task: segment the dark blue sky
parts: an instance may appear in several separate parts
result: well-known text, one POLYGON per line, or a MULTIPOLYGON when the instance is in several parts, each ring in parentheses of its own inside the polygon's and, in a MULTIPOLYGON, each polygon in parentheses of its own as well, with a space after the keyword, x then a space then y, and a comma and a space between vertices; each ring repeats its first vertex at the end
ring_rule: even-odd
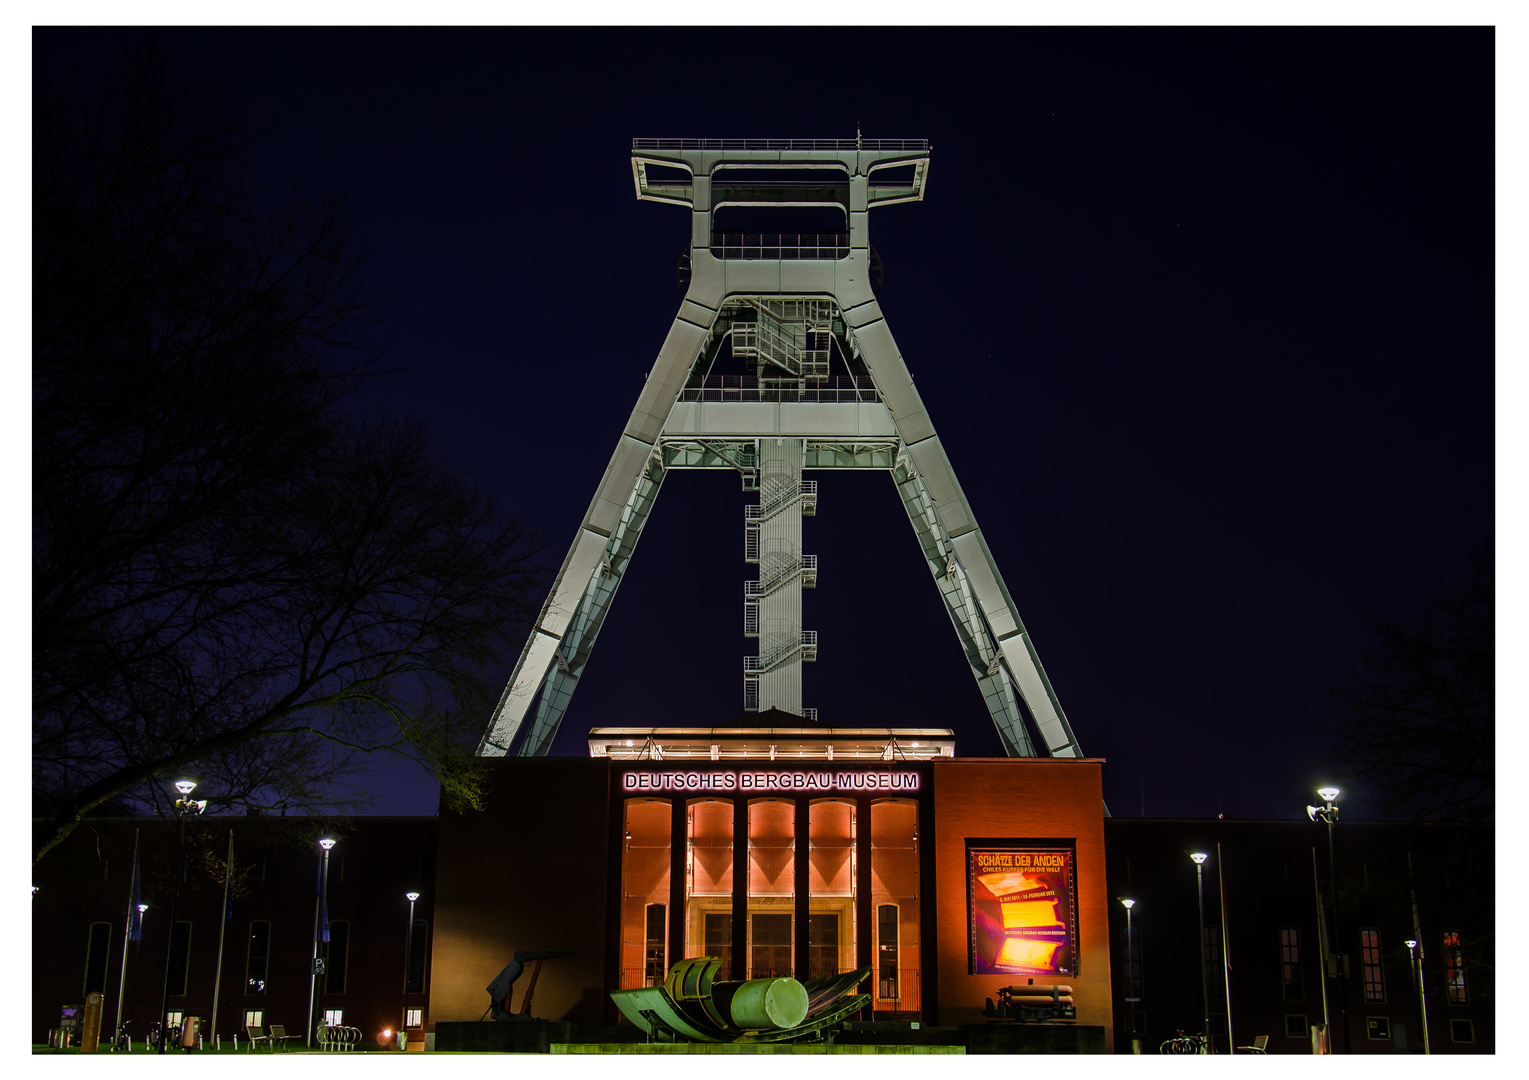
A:
MULTIPOLYGON (((544 528, 554 561, 566 550, 680 300, 672 274, 688 228, 681 210, 634 200, 627 155, 632 136, 847 136, 929 138, 935 146, 926 201, 874 212, 870 234, 887 267, 880 304, 1085 753, 1106 758, 1106 798, 1113 812, 1171 815, 1296 816, 1329 767, 1325 685, 1356 678, 1372 639, 1368 613, 1413 619, 1437 584, 1465 581, 1471 550, 1491 545, 1494 527, 1494 42, 1491 30, 350 30, 160 30, 165 54, 226 78, 263 137, 254 164, 270 184, 346 190, 348 218, 369 248, 369 277, 394 312, 374 338, 405 369, 376 397, 431 422, 449 459, 544 528)), ((963 755, 999 754, 998 741, 888 477, 820 472, 819 514, 805 523, 805 550, 820 556, 819 588, 806 594, 804 625, 821 635, 803 698, 828 726, 949 725, 963 755)), ((582 754, 590 726, 723 722, 742 711, 742 515, 746 497, 731 474, 679 472, 668 479, 554 748, 582 754)), ((94 76, 137 31, 34 31, 37 67, 94 76)), ((380 811, 433 811, 433 787, 390 775, 380 811)))

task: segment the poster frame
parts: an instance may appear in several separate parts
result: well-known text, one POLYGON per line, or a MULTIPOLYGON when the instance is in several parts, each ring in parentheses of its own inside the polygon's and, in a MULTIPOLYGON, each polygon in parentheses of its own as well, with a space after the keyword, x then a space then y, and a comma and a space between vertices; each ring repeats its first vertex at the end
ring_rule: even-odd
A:
POLYGON ((968 975, 1010 977, 1002 973, 978 972, 976 966, 976 935, 974 881, 972 870, 972 854, 977 851, 1028 853, 1051 851, 1069 855, 1070 878, 1069 889, 1068 933, 1073 955, 1072 971, 1065 977, 1076 978, 1082 971, 1082 951, 1079 931, 1077 866, 1077 837, 969 837, 965 840, 962 869, 966 902, 965 949, 968 975))

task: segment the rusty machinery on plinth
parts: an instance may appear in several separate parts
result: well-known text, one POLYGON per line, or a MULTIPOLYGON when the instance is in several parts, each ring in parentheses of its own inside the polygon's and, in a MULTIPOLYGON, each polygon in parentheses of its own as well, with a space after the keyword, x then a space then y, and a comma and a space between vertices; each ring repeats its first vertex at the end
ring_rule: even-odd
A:
POLYGON ((614 991, 610 996, 624 1015, 655 1041, 726 1043, 758 1043, 830 1040, 836 1027, 870 1004, 869 995, 856 992, 860 984, 871 976, 871 968, 801 982, 788 976, 735 982, 713 982, 723 963, 717 957, 686 958, 673 966, 662 985, 614 991))

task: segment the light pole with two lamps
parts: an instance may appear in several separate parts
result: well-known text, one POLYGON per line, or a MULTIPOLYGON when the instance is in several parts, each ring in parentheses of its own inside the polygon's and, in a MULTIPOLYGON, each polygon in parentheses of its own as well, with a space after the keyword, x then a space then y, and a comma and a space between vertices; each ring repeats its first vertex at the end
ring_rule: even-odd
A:
POLYGON ((206 800, 195 801, 189 797, 197 785, 193 780, 183 779, 175 782, 175 786, 181 797, 174 802, 178 823, 178 850, 175 876, 173 886, 164 980, 159 1019, 160 1027, 158 1053, 163 1055, 168 1037, 168 990, 174 943, 179 887, 183 872, 184 842, 184 825, 187 817, 201 814, 205 810, 206 800))
POLYGON ((1214 1048, 1211 1038, 1208 1000, 1208 977, 1206 959, 1204 910, 1203 905, 1203 864, 1208 857, 1206 853, 1197 852, 1190 855, 1196 866, 1197 874, 1197 891, 1199 914, 1199 939, 1198 948, 1202 979, 1203 1030, 1207 1054, 1214 1048))
MULTIPOLYGON (((327 870, 330 850, 335 846, 336 841, 325 836, 318 841, 322 851, 319 873, 318 893, 316 898, 310 983, 310 1001, 305 1045, 311 1049, 313 1039, 314 1023, 318 981, 322 971, 322 966, 318 956, 321 931, 321 913, 324 906, 327 889, 327 870)), ((323 921, 327 929, 327 917, 323 921)))
MULTIPOLYGON (((1333 941, 1340 951, 1342 941, 1335 867, 1334 838, 1333 828, 1339 817, 1339 808, 1333 804, 1341 792, 1338 787, 1326 786, 1318 789, 1317 794, 1325 801, 1323 806, 1307 806, 1308 817, 1313 821, 1322 821, 1327 827, 1329 854, 1329 872, 1333 909, 1333 941)), ((1344 1053, 1351 1053, 1350 1035, 1347 1014, 1346 965, 1341 952, 1334 952, 1338 965, 1338 975, 1340 982, 1339 1008, 1343 1037, 1344 1053)), ((1324 971, 1324 978, 1329 976, 1324 971)))

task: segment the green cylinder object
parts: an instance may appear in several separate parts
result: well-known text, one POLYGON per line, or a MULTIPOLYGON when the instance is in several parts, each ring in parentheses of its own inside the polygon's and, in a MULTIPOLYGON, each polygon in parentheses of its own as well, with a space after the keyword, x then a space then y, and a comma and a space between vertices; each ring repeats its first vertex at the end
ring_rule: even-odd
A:
POLYGON ((733 995, 730 1004, 730 1015, 735 1025, 746 1030, 754 1030, 796 1027, 806 1018, 808 1004, 808 994, 800 982, 789 976, 752 980, 742 983, 733 995))

